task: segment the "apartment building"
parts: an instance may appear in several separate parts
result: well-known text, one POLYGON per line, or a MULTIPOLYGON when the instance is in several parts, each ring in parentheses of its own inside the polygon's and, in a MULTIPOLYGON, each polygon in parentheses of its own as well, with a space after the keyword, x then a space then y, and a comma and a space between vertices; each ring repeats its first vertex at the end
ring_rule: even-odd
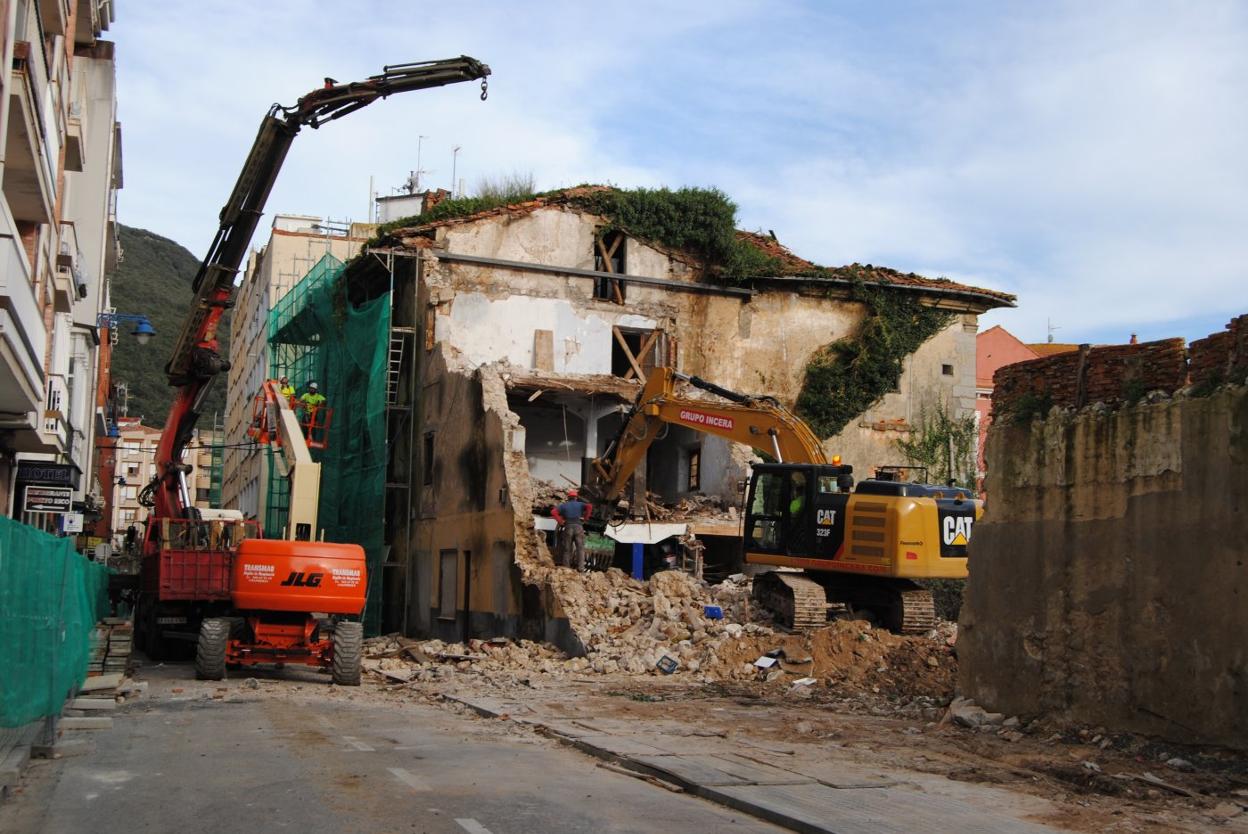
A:
MULTIPOLYGON (((143 489, 156 475, 155 456, 162 429, 144 425, 137 418, 121 418, 118 422, 114 447, 116 476, 113 484, 111 529, 116 536, 122 536, 131 524, 141 529, 149 510, 139 503, 139 496, 143 489)), ((210 430, 196 430, 189 445, 186 459, 193 467, 188 483, 193 505, 202 509, 213 508, 213 446, 219 438, 210 430)))
POLYGON ((48 530, 57 530, 66 511, 98 512, 103 488, 91 472, 96 434, 106 430, 96 394, 100 361, 99 315, 108 308, 108 273, 117 263, 116 192, 122 184, 120 127, 118 123, 113 43, 100 37, 115 18, 112 0, 0 0, 0 512, 48 530), (41 500, 26 502, 27 492, 41 500))
POLYGON ((327 253, 345 262, 359 252, 373 228, 364 224, 335 224, 312 215, 275 214, 267 244, 250 255, 232 316, 226 419, 225 423, 226 443, 221 506, 240 510, 263 521, 268 479, 268 450, 246 448, 246 430, 251 420, 253 399, 269 374, 268 333, 268 313, 327 253))

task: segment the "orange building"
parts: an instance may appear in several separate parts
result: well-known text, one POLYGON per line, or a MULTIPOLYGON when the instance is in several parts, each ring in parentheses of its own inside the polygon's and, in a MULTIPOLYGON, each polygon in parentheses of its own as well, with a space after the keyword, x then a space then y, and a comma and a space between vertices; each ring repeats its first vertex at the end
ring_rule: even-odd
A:
POLYGON ((1024 343, 1008 331, 998 325, 977 334, 976 343, 976 419, 978 430, 977 463, 977 478, 982 490, 982 481, 985 471, 984 446, 990 418, 994 374, 1000 367, 1022 361, 1038 358, 1041 354, 1034 346, 1024 343))

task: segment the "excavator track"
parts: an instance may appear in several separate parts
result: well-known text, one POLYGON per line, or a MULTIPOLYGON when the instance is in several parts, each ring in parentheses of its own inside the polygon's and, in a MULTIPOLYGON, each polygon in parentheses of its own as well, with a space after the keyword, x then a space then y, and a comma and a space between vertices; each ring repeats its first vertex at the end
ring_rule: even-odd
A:
POLYGON ((784 627, 794 631, 817 628, 826 624, 828 605, 825 590, 821 585, 799 574, 775 571, 770 571, 754 576, 752 595, 755 601, 774 615, 784 627))
POLYGON ((912 635, 925 633, 936 627, 936 614, 933 596, 929 591, 917 587, 910 589, 898 588, 893 590, 896 595, 894 609, 899 615, 897 622, 889 624, 890 628, 902 634, 912 635))

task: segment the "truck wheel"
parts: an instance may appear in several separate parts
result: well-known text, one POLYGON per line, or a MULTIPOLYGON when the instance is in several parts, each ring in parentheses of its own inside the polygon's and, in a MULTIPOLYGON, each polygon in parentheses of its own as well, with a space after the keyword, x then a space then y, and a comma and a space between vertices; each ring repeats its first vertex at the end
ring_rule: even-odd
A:
POLYGON ((197 678, 205 680, 222 680, 225 674, 227 645, 230 636, 231 624, 227 618, 209 618, 202 621, 197 647, 195 666, 197 678))
POLYGON ((332 637, 332 662, 331 667, 333 683, 343 686, 359 686, 361 682, 361 662, 363 646, 363 637, 362 624, 358 622, 340 622, 335 625, 332 637))

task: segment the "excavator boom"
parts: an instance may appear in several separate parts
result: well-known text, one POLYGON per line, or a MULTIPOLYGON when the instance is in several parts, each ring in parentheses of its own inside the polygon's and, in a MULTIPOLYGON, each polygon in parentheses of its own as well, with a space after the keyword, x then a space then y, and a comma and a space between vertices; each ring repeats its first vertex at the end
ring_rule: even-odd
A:
POLYGON ((827 459, 817 438, 806 424, 770 397, 742 395, 695 377, 685 376, 668 367, 658 367, 653 370, 617 438, 603 456, 594 461, 595 480, 590 491, 600 500, 609 504, 619 498, 633 473, 645 459, 647 451, 668 424, 681 425, 752 447, 780 462, 826 463, 827 459), (694 398, 677 393, 674 386, 678 380, 723 398, 726 402, 694 398))

